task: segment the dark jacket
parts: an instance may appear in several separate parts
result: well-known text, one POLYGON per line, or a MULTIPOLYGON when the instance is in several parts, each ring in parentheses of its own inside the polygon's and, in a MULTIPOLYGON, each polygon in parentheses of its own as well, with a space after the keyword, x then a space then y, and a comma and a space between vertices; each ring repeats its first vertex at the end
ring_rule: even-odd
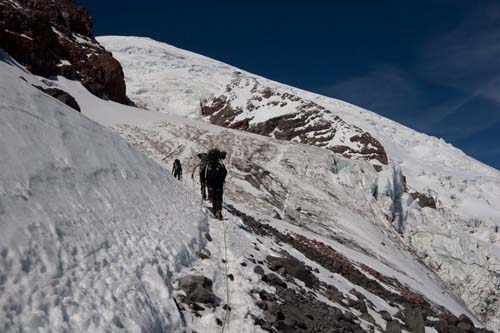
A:
POLYGON ((207 161, 205 165, 201 171, 200 176, 201 182, 205 184, 209 188, 222 188, 227 174, 227 170, 222 160, 217 160, 213 161, 207 161))
POLYGON ((176 174, 178 173, 182 174, 182 167, 180 162, 177 158, 173 163, 172 174, 176 174))

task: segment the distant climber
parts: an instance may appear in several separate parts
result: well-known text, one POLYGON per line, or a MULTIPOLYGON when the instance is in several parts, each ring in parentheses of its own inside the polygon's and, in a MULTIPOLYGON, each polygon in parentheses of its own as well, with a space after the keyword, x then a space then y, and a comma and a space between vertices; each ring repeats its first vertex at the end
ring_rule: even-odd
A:
POLYGON ((172 173, 176 179, 180 180, 182 179, 182 168, 181 163, 179 159, 175 159, 174 163, 173 164, 172 173))
POLYGON ((222 218, 222 212, 223 190, 225 178, 227 174, 227 170, 222 160, 226 158, 226 153, 215 148, 208 151, 206 158, 206 162, 201 171, 200 176, 201 174, 200 182, 207 186, 209 199, 212 203, 214 218, 221 220, 222 218))
POLYGON ((202 198, 203 200, 207 200, 206 185, 202 180, 203 176, 202 174, 205 167, 205 165, 207 161, 207 153, 199 153, 197 155, 200 160, 198 164, 196 164, 192 171, 191 175, 191 179, 195 180, 194 179, 194 175, 195 171, 199 168, 200 187, 202 198))

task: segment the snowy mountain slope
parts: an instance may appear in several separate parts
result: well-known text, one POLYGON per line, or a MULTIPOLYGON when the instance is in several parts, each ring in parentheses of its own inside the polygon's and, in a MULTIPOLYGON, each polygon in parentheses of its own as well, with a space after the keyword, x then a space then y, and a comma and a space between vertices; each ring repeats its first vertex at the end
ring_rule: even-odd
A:
POLYGON ((316 103, 304 99, 290 92, 284 93, 267 84, 267 80, 242 72, 233 67, 148 39, 140 38, 100 37, 99 41, 111 49, 127 69, 127 81, 131 98, 145 108, 197 118, 202 114, 212 123, 227 127, 241 129, 262 135, 320 146, 342 154, 347 157, 358 157, 370 160, 378 168, 387 163, 387 156, 381 144, 368 133, 334 115, 316 103))
MULTIPOLYGON (((373 182, 381 177, 368 162, 361 160, 350 160, 320 148, 271 139, 249 133, 224 128, 174 115, 136 109, 95 98, 77 83, 61 78, 51 83, 68 92, 78 100, 84 114, 101 123, 114 128, 132 143, 161 163, 169 167, 174 158, 181 158, 186 172, 196 165, 196 153, 217 145, 227 151, 229 175, 226 186, 226 200, 229 204, 223 212, 229 219, 222 224, 215 221, 209 225, 214 239, 207 247, 211 253, 210 259, 198 260, 193 267, 184 270, 179 275, 200 273, 211 278, 214 284, 214 291, 224 304, 226 295, 224 281, 223 249, 224 233, 228 239, 229 272, 233 275, 234 282, 229 282, 231 314, 233 325, 244 331, 254 331, 257 325, 265 329, 270 324, 289 325, 269 314, 277 305, 262 297, 262 289, 275 293, 279 298, 305 301, 308 311, 318 315, 319 309, 329 309, 325 315, 337 319, 325 320, 304 319, 306 327, 326 327, 313 325, 339 324, 352 326, 352 331, 367 330, 383 331, 389 323, 410 329, 413 317, 409 313, 415 309, 424 327, 451 327, 447 321, 448 311, 458 316, 463 312, 473 317, 459 299, 427 268, 408 250, 400 237, 387 221, 383 210, 374 199, 372 190, 373 182), (297 277, 287 281, 287 288, 269 282, 254 271, 258 265, 267 274, 273 270, 270 256, 287 256, 287 254, 310 266, 306 285, 297 277)), ((221 307, 200 309, 183 305, 185 318, 192 328, 218 330, 217 319, 224 318, 225 313, 221 307)), ((190 180, 188 171, 183 186, 197 192, 198 185, 190 180)), ((283 277, 287 276, 287 268, 275 270, 283 277)), ((281 305, 280 310, 285 318, 289 315, 281 305)))
POLYGON ((42 84, 2 52, 0 62, 0 197, 0 332, 45 332, 174 331, 185 326, 173 299, 172 275, 193 261, 196 252, 205 245, 206 216, 197 203, 198 199, 187 192, 160 166, 146 157, 113 132, 90 120, 33 87, 31 83, 42 84))
MULTIPOLYGON (((426 264, 450 285, 482 320, 491 321, 491 327, 500 326, 500 300, 499 296, 500 274, 500 172, 479 162, 442 140, 422 134, 375 114, 347 103, 308 92, 265 79, 211 59, 145 38, 111 36, 98 39, 123 64, 130 95, 134 101, 147 108, 194 118, 203 118, 220 125, 253 131, 266 135, 328 147, 333 125, 323 132, 315 128, 316 114, 310 115, 303 108, 309 104, 323 112, 321 120, 335 124, 335 116, 351 126, 367 132, 380 143, 387 155, 388 165, 375 163, 384 169, 370 180, 372 193, 387 219, 426 264), (291 114, 296 119, 303 117, 306 121, 292 123, 280 121, 291 114), (292 101, 281 107, 282 96, 292 101), (263 123, 262 130, 253 130, 263 123), (301 132, 304 126, 309 127, 305 132, 301 132)), ((351 130, 339 137, 350 143, 351 130)), ((349 158, 345 150, 336 150, 349 158)))
POLYGON ((97 37, 98 41, 117 56, 122 64, 127 64, 126 76, 127 94, 140 107, 156 111, 174 113, 191 118, 199 118, 200 101, 215 93, 224 90, 226 85, 230 83, 234 68, 228 65, 194 53, 172 47, 148 38, 130 37, 116 37, 97 37))

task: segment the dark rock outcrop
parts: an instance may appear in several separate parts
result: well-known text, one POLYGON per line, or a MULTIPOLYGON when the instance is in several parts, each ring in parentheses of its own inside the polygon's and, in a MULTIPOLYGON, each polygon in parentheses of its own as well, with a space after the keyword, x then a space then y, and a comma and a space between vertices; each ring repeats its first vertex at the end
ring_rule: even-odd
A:
POLYGON ((407 306, 404 312, 404 316, 406 324, 411 332, 418 333, 424 333, 425 331, 425 324, 424 315, 422 311, 419 307, 407 306))
POLYGON ((264 270, 260 265, 256 265, 254 269, 254 273, 255 273, 261 276, 264 276, 265 274, 264 270))
POLYGON ((34 85, 34 87, 55 98, 77 111, 81 113, 81 110, 75 98, 68 93, 60 89, 56 88, 42 88, 44 87, 34 85))
POLYGON ((97 96, 124 104, 130 103, 126 96, 125 89, 124 73, 119 62, 94 39, 92 32, 92 19, 86 9, 77 5, 71 0, 13 0, 11 1, 0 1, 0 48, 2 48, 34 74, 46 77, 61 75, 73 80, 78 79, 90 91, 97 96))
POLYGON ((413 199, 418 201, 419 206, 423 208, 426 207, 436 209, 436 202, 434 198, 429 195, 417 192, 416 192, 409 193, 413 199))
POLYGON ((459 316, 458 321, 457 328, 464 330, 469 330, 473 328, 474 326, 474 325, 471 319, 464 314, 463 314, 459 316))
POLYGON ((400 323, 396 320, 392 320, 392 321, 387 322, 386 327, 386 333, 400 333, 402 332, 400 323))
POLYGON ((186 296, 183 302, 188 303, 214 303, 215 299, 215 296, 212 290, 212 282, 209 278, 199 275, 187 275, 182 277, 177 280, 178 288, 185 292, 186 296))
POLYGON ((437 320, 427 321, 427 325, 435 328, 438 332, 443 333, 491 333, 491 331, 487 329, 483 328, 477 328, 474 324, 470 318, 463 314, 458 317, 450 314, 444 314, 437 320))
POLYGON ((280 274, 290 276, 295 278, 303 282, 307 287, 312 288, 317 288, 319 285, 319 280, 309 271, 308 271, 303 263, 295 258, 291 257, 287 258, 282 258, 278 257, 268 256, 266 259, 271 270, 280 272, 280 274))
POLYGON ((261 299, 257 303, 263 311, 263 318, 258 318, 256 321, 264 330, 274 332, 353 332, 351 333, 366 332, 354 320, 352 313, 348 312, 343 313, 342 311, 317 300, 314 296, 306 292, 300 288, 296 290, 284 288, 280 286, 274 286, 276 289, 276 295, 272 295, 262 290, 258 293, 261 299))
POLYGON ((278 286, 284 288, 288 287, 287 286, 286 282, 285 282, 275 274, 274 273, 271 273, 264 275, 262 278, 263 281, 273 286, 278 286))
POLYGON ((388 312, 384 310, 383 310, 378 313, 381 315, 382 319, 383 319, 387 322, 390 322, 392 319, 392 317, 389 312, 388 312))
POLYGON ((207 117, 211 123, 221 126, 250 132, 261 135, 273 137, 277 139, 298 142, 325 148, 349 158, 361 158, 372 162, 377 171, 381 170, 383 165, 388 165, 388 158, 385 150, 381 143, 370 134, 334 115, 332 111, 314 102, 288 92, 284 92, 263 86, 254 78, 241 74, 237 74, 232 82, 228 84, 224 93, 202 103, 201 108, 202 115, 207 117), (261 121, 255 119, 254 113, 263 110, 271 114, 276 113, 276 117, 268 117, 261 121), (245 106, 235 105, 235 100, 241 100, 241 96, 249 96, 245 106), (282 108, 294 106, 291 110, 283 114, 282 108))
MULTIPOLYGON (((392 332, 398 332, 404 330, 411 332, 424 332, 426 326, 431 326, 444 333, 459 332, 492 332, 488 330, 475 327, 471 320, 465 316, 458 318, 452 315, 444 308, 427 300, 423 295, 411 290, 394 278, 386 276, 362 264, 358 268, 347 258, 336 251, 331 247, 316 240, 309 239, 301 235, 281 232, 269 224, 265 224, 227 204, 226 209, 233 215, 240 217, 243 223, 254 233, 261 236, 272 237, 278 241, 288 244, 308 258, 333 273, 337 273, 354 284, 404 310, 395 314, 388 324, 392 332), (381 283, 391 287, 400 293, 395 293, 385 287, 381 283), (401 319, 402 325, 395 318, 401 319), (437 318, 432 321, 428 318, 437 318)), ((363 314, 359 317, 369 322, 373 322, 373 317, 368 315, 368 307, 374 308, 363 294, 354 289, 349 292, 358 299, 346 298, 334 286, 324 285, 324 295, 330 300, 345 305, 345 300, 351 308, 359 311, 363 314)), ((284 328, 280 329, 275 325, 285 325, 276 317, 280 311, 287 318, 286 311, 278 304, 273 305, 262 298, 261 307, 267 313, 273 313, 262 322, 262 327, 269 330, 273 327, 279 331, 288 331, 284 328)), ((301 298, 289 304, 307 304, 305 308, 295 307, 301 311, 294 313, 296 319, 308 313, 322 313, 318 310, 306 312, 308 307, 315 303, 316 299, 308 300, 310 293, 300 296, 295 293, 295 297, 301 298), (305 301, 302 296, 306 297, 305 301)), ((294 294, 295 288, 285 288, 277 284, 272 284, 276 289, 278 298, 287 304, 287 298, 294 294)), ((318 324, 313 320, 304 320, 305 328, 294 327, 293 331, 306 332, 321 331, 322 327, 318 330, 308 325, 318 324)), ((347 319, 347 312, 337 319, 331 317, 332 323, 338 323, 341 318, 343 324, 347 319)), ((390 313, 381 314, 386 319, 390 319, 390 313)), ((286 274, 282 268, 276 272, 286 274)), ((321 305, 326 308, 325 303, 317 302, 321 305)), ((262 281, 269 283, 266 278, 262 281)), ((321 320, 320 325, 325 323, 321 320)))

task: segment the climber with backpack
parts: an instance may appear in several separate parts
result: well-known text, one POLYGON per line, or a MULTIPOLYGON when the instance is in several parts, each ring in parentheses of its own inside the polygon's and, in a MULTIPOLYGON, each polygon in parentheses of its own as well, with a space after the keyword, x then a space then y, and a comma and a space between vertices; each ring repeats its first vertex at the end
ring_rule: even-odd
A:
POLYGON ((202 198, 203 200, 207 200, 206 187, 206 185, 204 181, 202 181, 203 177, 204 168, 207 162, 207 153, 199 153, 197 155, 200 160, 198 164, 196 164, 192 171, 191 176, 191 180, 192 178, 194 182, 194 175, 195 171, 199 168, 200 187, 202 198))
POLYGON ((222 212, 223 190, 226 174, 227 176, 227 171, 222 160, 226 158, 226 152, 221 152, 219 149, 215 148, 208 151, 206 158, 206 163, 200 171, 200 182, 207 186, 209 199, 212 203, 214 217, 217 219, 222 220, 222 212))
POLYGON ((176 179, 180 180, 182 179, 182 168, 181 163, 179 159, 175 159, 174 163, 173 164, 172 173, 176 179))

